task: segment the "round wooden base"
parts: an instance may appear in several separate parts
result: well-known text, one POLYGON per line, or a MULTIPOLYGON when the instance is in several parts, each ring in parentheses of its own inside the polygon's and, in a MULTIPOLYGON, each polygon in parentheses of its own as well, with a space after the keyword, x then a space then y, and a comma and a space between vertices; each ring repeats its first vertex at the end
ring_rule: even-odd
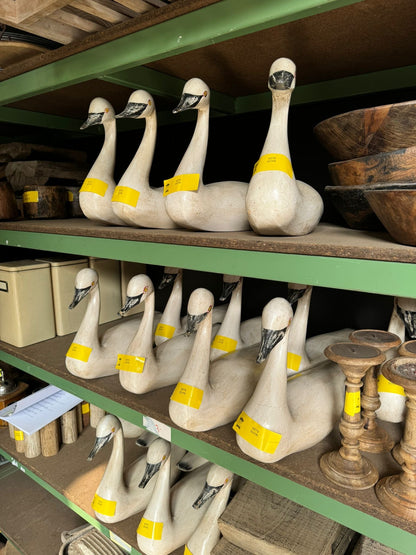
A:
POLYGON ((376 495, 383 506, 393 513, 409 520, 416 521, 416 489, 411 487, 402 482, 400 473, 399 475, 388 476, 380 480, 376 486, 376 495))
POLYGON ((359 447, 360 451, 375 453, 389 452, 393 449, 395 442, 391 439, 386 431, 382 428, 376 425, 376 427, 368 430, 364 429, 362 434, 359 439, 359 447))
POLYGON ((373 465, 367 458, 363 457, 354 461, 348 460, 342 457, 339 451, 333 451, 323 455, 319 461, 322 472, 329 480, 343 487, 356 490, 363 490, 373 487, 377 482, 379 477, 378 472, 373 465))

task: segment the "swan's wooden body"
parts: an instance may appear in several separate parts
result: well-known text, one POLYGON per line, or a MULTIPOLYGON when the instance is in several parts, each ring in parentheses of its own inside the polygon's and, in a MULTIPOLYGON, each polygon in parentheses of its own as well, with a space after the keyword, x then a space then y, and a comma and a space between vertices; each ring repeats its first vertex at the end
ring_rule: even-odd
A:
POLYGON ((188 305, 188 313, 194 315, 195 320, 199 322, 194 344, 185 368, 171 397, 169 405, 169 413, 172 420, 178 425, 188 430, 195 431, 202 431, 212 429, 230 422, 234 420, 253 392, 261 371, 261 366, 257 365, 255 359, 259 346, 250 347, 233 352, 210 363, 210 350, 212 330, 211 309, 213 305, 213 296, 208 290, 201 288, 196 290, 191 294, 188 305))
POLYGON ((248 217, 251 226, 256 233, 264 235, 287 235, 291 236, 309 234, 317 226, 323 211, 323 202, 318 192, 310 186, 303 182, 296 179, 293 173, 287 134, 287 124, 290 100, 295 84, 295 76, 296 68, 293 62, 286 58, 280 58, 273 63, 270 70, 268 85, 272 93, 273 106, 269 130, 259 160, 256 165, 249 186, 246 201, 248 217))
MULTIPOLYGON (((124 438, 121 424, 118 418, 112 415, 106 415, 99 423, 96 429, 96 442, 87 460, 91 460, 104 445, 113 440, 112 451, 103 476, 95 495, 93 503, 93 508, 97 518, 103 522, 110 523, 118 522, 136 513, 145 509, 152 495, 156 481, 156 477, 148 481, 145 488, 138 487, 145 473, 147 463, 151 452, 147 452, 131 464, 128 468, 124 470, 124 438)), ((173 466, 170 473, 171 484, 175 481, 180 471, 176 469, 176 464, 186 451, 173 445, 171 459, 173 466)))
POLYGON ((242 451, 257 460, 267 463, 275 462, 292 453, 307 449, 323 439, 334 427, 338 422, 342 412, 344 401, 344 377, 338 366, 327 361, 315 369, 312 367, 288 380, 286 372, 288 330, 293 313, 289 303, 285 299, 277 298, 269 302, 263 310, 263 338, 258 361, 263 360, 269 351, 266 365, 253 394, 234 424, 237 442, 242 451))
POLYGON ((131 94, 126 107, 116 118, 145 118, 146 122, 145 132, 135 155, 118 183, 113 196, 112 205, 115 214, 128 225, 148 228, 171 229, 177 227, 166 212, 163 194, 163 188, 152 188, 149 184, 149 175, 153 159, 157 130, 157 116, 153 97, 144 90, 137 90, 131 94))
POLYGON ((209 87, 201 79, 193 78, 186 82, 180 102, 174 113, 190 109, 198 109, 198 115, 195 130, 191 141, 173 178, 165 182, 165 199, 167 212, 178 226, 190 229, 212 231, 237 231, 249 229, 245 205, 245 200, 248 184, 236 181, 225 181, 203 185, 203 172, 208 144, 210 92, 209 87))
POLYGON ((115 187, 115 182, 113 176, 115 162, 116 146, 116 125, 114 109, 108 101, 98 96, 90 103, 87 120, 82 124, 81 129, 96 125, 102 124, 104 128, 104 142, 101 150, 89 172, 80 190, 79 197, 80 206, 85 216, 90 219, 102 223, 109 223, 117 225, 124 225, 124 222, 113 213, 112 198, 115 187))

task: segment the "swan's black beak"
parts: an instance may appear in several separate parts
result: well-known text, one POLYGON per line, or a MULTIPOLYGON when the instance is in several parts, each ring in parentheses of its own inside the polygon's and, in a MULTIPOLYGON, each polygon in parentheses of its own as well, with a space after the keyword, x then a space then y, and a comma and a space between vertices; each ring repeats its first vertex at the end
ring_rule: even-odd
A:
POLYGON ((262 334, 261 341, 258 355, 256 360, 257 364, 263 362, 267 357, 271 351, 283 338, 288 328, 286 328, 279 330, 268 329, 262 328, 262 334))
POLYGON ((88 286, 88 287, 80 289, 75 288, 75 291, 73 299, 71 303, 68 308, 71 309, 75 308, 84 297, 88 295, 89 291, 91 290, 91 286, 88 286))
POLYGON ((174 108, 172 112, 175 114, 190 109, 195 108, 200 101, 202 97, 202 95, 192 95, 187 93, 183 93, 181 97, 178 105, 174 108))
POLYGON ((113 434, 111 433, 106 436, 96 438, 95 443, 87 459, 89 461, 91 461, 95 456, 111 439, 113 434))
POLYGON ((239 283, 239 279, 237 281, 229 283, 224 281, 221 295, 219 299, 220 301, 224 301, 227 300, 239 283))
POLYGON ((121 113, 116 115, 115 117, 118 118, 139 118, 146 108, 147 108, 148 104, 144 103, 140 103, 128 102, 125 108, 121 113))
POLYGON ((165 272, 162 277, 162 279, 158 286, 158 290, 162 290, 169 285, 174 282, 176 278, 178 275, 178 273, 167 273, 165 272))
POLYGON ((405 326, 406 333, 410 339, 416 339, 416 312, 409 310, 403 310, 397 303, 396 310, 398 314, 402 320, 405 326))
POLYGON ((159 470, 161 466, 161 462, 154 464, 146 463, 144 474, 140 483, 138 487, 144 489, 151 479, 159 470))
POLYGON ((103 115, 104 117, 104 112, 100 112, 102 113, 89 113, 87 118, 85 122, 81 125, 80 129, 82 130, 94 125, 97 125, 102 123, 103 115))
POLYGON ((205 312, 205 313, 195 315, 187 314, 187 321, 186 330, 185 334, 188 336, 196 332, 198 324, 204 320, 208 313, 209 312, 205 312))
POLYGON ((290 72, 283 70, 281 70, 276 72, 269 76, 269 88, 276 90, 287 90, 291 88, 294 79, 294 75, 290 72))
POLYGON ((307 290, 307 287, 299 289, 297 288, 290 288, 289 286, 288 291, 288 302, 293 306, 299 299, 303 297, 303 296, 307 290))
POLYGON ((140 303, 143 295, 141 292, 141 294, 133 297, 126 296, 126 300, 124 305, 121 309, 118 314, 121 316, 125 316, 126 313, 135 306, 140 303))
POLYGON ((203 490, 201 493, 195 501, 192 506, 194 509, 198 509, 207 501, 213 497, 222 489, 223 485, 222 483, 220 486, 211 486, 206 482, 204 486, 203 490))

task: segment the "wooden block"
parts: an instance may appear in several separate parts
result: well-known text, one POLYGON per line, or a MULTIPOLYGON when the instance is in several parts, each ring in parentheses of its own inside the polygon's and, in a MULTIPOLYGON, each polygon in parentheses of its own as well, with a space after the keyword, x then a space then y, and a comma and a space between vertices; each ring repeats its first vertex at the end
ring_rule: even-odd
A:
POLYGON ((360 536, 353 550, 352 549, 351 555, 400 555, 400 552, 397 551, 380 543, 377 541, 365 536, 360 536))
POLYGON ((252 553, 231 543, 223 537, 217 544, 212 551, 212 555, 250 555, 252 553))
POLYGON ((345 527, 253 483, 247 482, 242 486, 224 512, 219 521, 219 528, 224 537, 233 544, 257 555, 269 555, 282 554, 307 555, 344 554, 356 532, 345 527))
POLYGON ((86 162, 87 157, 86 152, 72 149, 61 148, 44 145, 18 142, 12 142, 10 143, 0 144, 0 163, 7 163, 13 161, 19 161, 32 159, 42 159, 60 161, 70 161, 82 163, 86 162))
POLYGON ((24 186, 45 185, 51 179, 60 179, 76 181, 82 181, 86 176, 88 172, 88 168, 77 163, 67 162, 60 162, 40 160, 33 160, 29 161, 19 161, 9 162, 6 167, 5 173, 8 181, 12 186, 14 190, 21 190, 24 186))

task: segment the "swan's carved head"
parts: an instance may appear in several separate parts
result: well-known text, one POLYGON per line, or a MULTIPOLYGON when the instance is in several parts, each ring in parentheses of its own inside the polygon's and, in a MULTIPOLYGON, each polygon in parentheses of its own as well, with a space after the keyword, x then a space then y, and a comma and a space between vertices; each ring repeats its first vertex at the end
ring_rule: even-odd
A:
POLYGON ((217 495, 219 491, 228 485, 230 488, 233 478, 233 473, 229 470, 215 464, 212 464, 207 476, 207 479, 202 491, 193 504, 193 509, 198 509, 210 499, 217 495))
POLYGON ((114 110, 111 104, 105 99, 101 97, 95 97, 91 102, 89 107, 87 120, 81 125, 80 129, 84 129, 91 126, 95 125, 104 124, 109 121, 114 120, 115 116, 114 110))
POLYGON ((154 293, 154 289, 153 284, 149 277, 145 274, 141 274, 133 277, 129 282, 127 288, 126 300, 124 305, 119 312, 119 316, 124 316, 129 310, 147 298, 154 293))
POLYGON ((214 305, 214 298, 211 292, 203 288, 198 288, 192 292, 188 302, 187 313, 187 325, 186 334, 189 335, 197 330, 198 325, 211 313, 214 305))
POLYGON ((406 336, 412 339, 416 339, 416 299, 410 298, 401 297, 397 297, 395 300, 395 308, 397 313, 402 320, 404 324, 406 332, 406 336))
POLYGON ((179 275, 182 275, 182 270, 177 268, 171 267, 165 267, 161 282, 159 283, 158 288, 160 290, 164 289, 167 286, 174 282, 179 275))
POLYGON ((240 284, 242 284, 242 278, 238 276, 225 274, 223 276, 223 286, 221 295, 219 299, 221 301, 227 300, 232 293, 237 287, 240 284))
POLYGON ((146 465, 143 476, 138 486, 140 488, 145 488, 153 477, 169 459, 171 447, 169 442, 161 438, 158 438, 149 446, 146 457, 146 465))
POLYGON ((73 300, 69 306, 69 310, 75 308, 83 298, 87 296, 90 292, 98 286, 98 274, 94 269, 90 268, 84 268, 78 272, 75 281, 75 290, 73 300))
POLYGON ((269 72, 268 86, 271 91, 288 91, 292 92, 295 87, 296 79, 296 67, 292 60, 285 58, 279 58, 273 62, 269 72))
POLYGON ((288 286, 288 299, 289 303, 293 306, 299 299, 303 297, 306 293, 307 292, 312 290, 312 286, 294 283, 289 283, 288 286))
POLYGON ((130 96, 127 104, 123 111, 115 116, 117 118, 130 118, 137 119, 149 117, 155 110, 155 105, 154 100, 151 94, 144 90, 140 89, 133 92, 130 96))
POLYGON ((190 109, 203 109, 209 107, 210 99, 210 90, 207 84, 202 80, 198 78, 192 78, 186 82, 178 105, 173 111, 174 114, 190 109))
POLYGON ((262 335, 257 362, 260 363, 264 361, 275 346, 285 337, 293 317, 293 311, 289 302, 282 298, 274 298, 264 307, 262 315, 262 335))
POLYGON ((100 450, 108 443, 109 443, 117 432, 122 429, 121 422, 115 415, 107 414, 100 420, 97 426, 96 431, 96 438, 95 443, 89 455, 87 460, 91 461, 100 450))

